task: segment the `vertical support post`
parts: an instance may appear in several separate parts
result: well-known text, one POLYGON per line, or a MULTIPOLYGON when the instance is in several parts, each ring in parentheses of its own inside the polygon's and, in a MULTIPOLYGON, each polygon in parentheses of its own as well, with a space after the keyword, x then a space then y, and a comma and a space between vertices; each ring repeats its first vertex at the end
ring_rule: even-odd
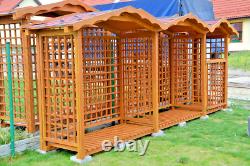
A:
POLYGON ((123 68, 123 61, 122 44, 121 40, 122 36, 120 34, 118 37, 117 46, 117 50, 118 66, 118 78, 120 79, 118 79, 120 99, 119 100, 119 105, 121 117, 121 123, 125 123, 125 117, 124 100, 124 86, 123 71, 124 73, 123 68))
POLYGON ((83 92, 83 48, 83 35, 82 28, 75 33, 74 32, 74 37, 75 43, 74 41, 75 49, 75 57, 74 55, 75 61, 75 73, 76 79, 75 77, 76 90, 75 88, 76 94, 76 104, 77 124, 77 141, 78 145, 77 150, 78 154, 77 155, 77 159, 83 159, 86 155, 84 147, 84 136, 85 132, 84 123, 84 111, 82 108, 82 104, 84 99, 83 92))
POLYGON ((47 151, 47 148, 45 138, 46 130, 44 105, 44 80, 43 82, 44 77, 44 73, 43 53, 43 38, 39 35, 37 35, 37 45, 36 49, 37 55, 37 82, 38 98, 38 102, 39 120, 40 140, 40 149, 43 151, 47 151))
POLYGON ((193 102, 197 101, 195 100, 195 96, 198 96, 196 92, 196 89, 200 87, 197 86, 197 81, 200 81, 198 80, 197 80, 198 66, 197 68, 198 63, 197 46, 197 40, 194 36, 192 39, 192 76, 193 74, 192 79, 192 102, 193 102))
POLYGON ((228 35, 227 35, 224 40, 224 50, 225 66, 225 81, 224 79, 225 83, 224 88, 225 93, 224 97, 225 97, 224 99, 226 104, 225 107, 226 109, 228 106, 228 101, 227 103, 228 97, 228 47, 229 41, 230 39, 228 35))
POLYGON ((110 41, 111 45, 111 50, 110 48, 111 52, 111 83, 112 97, 112 113, 116 112, 115 111, 115 109, 113 107, 115 107, 115 73, 114 75, 115 68, 114 64, 115 62, 115 58, 114 60, 115 56, 115 50, 117 50, 113 47, 116 47, 114 41, 115 40, 112 40, 110 41))
POLYGON ((173 52, 173 42, 174 44, 173 36, 174 38, 173 34, 170 35, 169 46, 169 50, 170 66, 170 103, 172 107, 172 109, 174 109, 175 101, 174 97, 175 99, 174 85, 175 87, 174 82, 175 78, 174 67, 174 58, 175 54, 173 52))
POLYGON ((201 43, 201 92, 202 108, 202 109, 204 116, 207 112, 208 93, 208 74, 206 60, 206 34, 204 34, 206 33, 202 34, 201 43))
POLYGON ((154 132, 158 132, 159 130, 159 104, 158 100, 159 96, 158 92, 159 88, 158 75, 158 69, 159 47, 159 34, 158 32, 154 32, 153 34, 152 43, 152 96, 153 112, 153 116, 154 132))
MULTIPOLYGON (((4 74, 4 65, 3 61, 4 63, 3 53, 4 52, 0 51, 0 87, 5 87, 4 74)), ((3 126, 4 126, 4 122, 3 120, 6 115, 5 115, 6 113, 4 112, 5 108, 6 107, 2 104, 0 104, 0 127, 3 126)), ((4 103, 5 101, 5 97, 6 91, 5 93, 5 88, 1 90, 0 93, 0 103, 4 103)))
POLYGON ((31 47, 30 39, 30 35, 29 33, 27 34, 23 33, 22 36, 23 49, 24 67, 24 72, 25 92, 24 97, 25 95, 25 111, 26 115, 27 129, 28 133, 34 133, 35 131, 35 123, 34 104, 33 87, 32 68, 32 59, 30 47, 31 47))
POLYGON ((45 152, 48 151, 56 149, 53 147, 48 146, 46 140, 46 135, 47 131, 46 124, 46 117, 45 100, 45 96, 44 69, 44 48, 46 43, 43 43, 46 41, 45 36, 40 36, 42 35, 37 34, 37 45, 36 49, 37 55, 37 83, 38 101, 39 119, 40 140, 40 150, 45 152))
POLYGON ((7 42, 6 45, 7 64, 8 82, 9 99, 9 105, 10 127, 10 138, 11 142, 10 143, 11 155, 14 156, 15 154, 15 143, 14 145, 15 140, 15 136, 14 121, 13 103, 12 84, 12 75, 11 60, 10 53, 11 55, 10 50, 10 42, 7 42))

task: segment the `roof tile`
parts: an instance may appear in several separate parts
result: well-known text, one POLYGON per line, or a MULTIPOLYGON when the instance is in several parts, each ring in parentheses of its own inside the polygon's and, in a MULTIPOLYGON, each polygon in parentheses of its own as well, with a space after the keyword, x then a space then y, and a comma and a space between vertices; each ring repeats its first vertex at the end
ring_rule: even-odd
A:
POLYGON ((23 0, 0 0, 0 13, 7 13, 11 11, 19 5, 22 1, 23 0))
MULTIPOLYGON (((115 0, 83 0, 84 3, 88 5, 93 6, 97 5, 106 4, 115 3, 115 0)), ((132 0, 121 0, 118 2, 125 2, 130 1, 132 0)))
POLYGON ((250 17, 250 0, 213 0, 214 11, 216 19, 217 18, 226 18, 230 19, 235 18, 250 17))

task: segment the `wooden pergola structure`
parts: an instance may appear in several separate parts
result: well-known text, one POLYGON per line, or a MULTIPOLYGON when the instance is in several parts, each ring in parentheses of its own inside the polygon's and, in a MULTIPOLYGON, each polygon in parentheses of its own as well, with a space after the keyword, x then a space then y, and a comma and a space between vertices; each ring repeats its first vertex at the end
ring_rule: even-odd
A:
POLYGON ((231 35, 238 35, 237 31, 233 28, 227 20, 222 19, 220 20, 204 22, 192 14, 189 14, 181 17, 161 18, 159 20, 167 25, 167 29, 161 33, 159 41, 159 76, 158 80, 159 84, 159 107, 160 111, 159 120, 159 126, 161 129, 178 124, 178 123, 194 119, 204 115, 209 114, 227 107, 227 98, 228 58, 228 49, 229 39, 231 35))
POLYGON ((228 83, 228 45, 230 41, 230 35, 238 35, 238 33, 231 25, 228 21, 224 19, 219 19, 221 20, 209 21, 207 23, 209 26, 210 30, 207 36, 207 47, 206 66, 207 88, 207 113, 212 113, 227 107, 228 89, 227 87, 228 83))
MULTIPOLYGON (((214 78, 218 73, 209 67, 208 55, 212 55, 213 50, 208 53, 208 39, 222 34, 228 36, 236 33, 229 24, 224 22, 210 26, 191 14, 182 17, 157 19, 140 9, 125 6, 125 8, 109 11, 85 13, 76 13, 25 26, 25 35, 35 34, 37 39, 38 90, 41 150, 48 151, 57 147, 78 152, 77 158, 81 159, 88 155, 102 151, 101 144, 103 140, 113 140, 114 135, 124 140, 135 139, 188 120, 194 119, 211 112, 210 104, 214 99, 210 89, 214 78), (209 72, 212 77, 208 76, 209 72)), ((215 82, 225 89, 227 88, 225 81, 215 82)), ((224 100, 223 104, 226 104, 226 95, 223 95, 224 100)), ((227 52, 227 47, 224 47, 224 52, 227 52)), ((222 107, 212 107, 218 109, 222 107)))
POLYGON ((101 143, 104 139, 108 139, 112 140, 115 135, 124 140, 133 139, 146 135, 158 130, 158 58, 158 33, 163 30, 165 25, 155 18, 142 10, 128 7, 117 10, 101 12, 83 13, 73 14, 48 21, 40 24, 36 24, 26 27, 26 30, 37 35, 39 85, 38 85, 41 140, 41 149, 46 151, 55 148, 63 148, 79 152, 77 158, 82 158, 86 155, 95 153, 101 151, 101 143), (112 123, 117 125, 92 132, 87 132, 92 129, 113 124, 112 123), (154 117, 153 122, 154 126, 147 124, 149 117, 154 117))
POLYGON ((160 128, 164 128, 186 121, 200 117, 202 115, 206 114, 205 100, 206 96, 206 88, 204 87, 206 80, 204 73, 205 69, 206 49, 206 35, 209 30, 208 25, 192 14, 190 14, 180 17, 160 18, 160 21, 167 25, 167 28, 161 32, 163 34, 159 40, 163 42, 159 51, 160 58, 159 65, 159 93, 160 107, 159 124, 160 128), (169 101, 162 105, 161 100, 167 98, 169 101), (164 94, 168 94, 168 97, 163 97, 164 94), (166 77, 168 81, 164 82, 166 77))
POLYGON ((34 22, 31 18, 33 16, 46 16, 47 18, 56 17, 77 12, 88 12, 95 11, 95 9, 84 4, 80 1, 76 0, 71 0, 52 4, 35 7, 28 7, 22 8, 6 13, 0 13, 0 38, 1 42, 0 49, 0 97, 0 118, 1 124, 8 124, 9 119, 8 106, 7 81, 7 66, 6 61, 5 46, 6 42, 10 42, 11 49, 12 63, 13 89, 14 115, 15 126, 23 126, 27 127, 27 131, 31 133, 36 131, 35 124, 38 124, 38 118, 39 120, 37 105, 37 89, 36 66, 36 34, 31 34, 27 35, 21 30, 21 26, 27 24, 34 22))

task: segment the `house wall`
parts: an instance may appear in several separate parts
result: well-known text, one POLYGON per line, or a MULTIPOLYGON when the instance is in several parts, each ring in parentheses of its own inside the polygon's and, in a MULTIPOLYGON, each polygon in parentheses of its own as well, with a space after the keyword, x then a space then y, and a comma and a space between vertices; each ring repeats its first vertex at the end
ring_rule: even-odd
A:
POLYGON ((239 22, 243 22, 243 28, 242 26, 243 30, 242 37, 242 42, 236 43, 230 43, 229 46, 229 51, 237 51, 250 50, 250 18, 245 18, 243 19, 237 19, 229 21, 232 23, 239 22))

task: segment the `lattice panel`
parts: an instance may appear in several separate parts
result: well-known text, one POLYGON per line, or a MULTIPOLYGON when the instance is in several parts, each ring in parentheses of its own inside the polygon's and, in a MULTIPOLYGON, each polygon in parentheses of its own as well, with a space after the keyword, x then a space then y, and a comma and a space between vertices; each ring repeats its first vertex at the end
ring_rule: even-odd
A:
POLYGON ((208 38, 207 41, 207 59, 211 60, 215 60, 207 63, 208 75, 208 106, 213 106, 223 104, 226 102, 225 97, 225 68, 226 62, 216 62, 216 60, 221 59, 224 59, 225 43, 225 39, 223 38, 208 38))
POLYGON ((170 73, 169 54, 169 36, 165 34, 161 34, 159 40, 159 106, 161 107, 165 107, 169 105, 170 103, 170 73))
POLYGON ((22 122, 20 123, 25 123, 26 121, 25 109, 24 94, 24 64, 23 59, 22 48, 20 28, 20 24, 18 23, 13 23, 9 24, 1 24, 0 27, 0 38, 1 42, 0 49, 0 85, 0 119, 9 120, 9 106, 8 101, 9 101, 7 72, 6 55, 6 42, 10 42, 11 46, 12 65, 13 91, 14 114, 14 117, 15 123, 22 122))
POLYGON ((207 59, 223 59, 224 57, 225 44, 224 43, 224 38, 207 38, 207 59))
POLYGON ((200 104, 201 100, 201 44, 201 39, 195 39, 184 34, 178 34, 174 36, 173 41, 173 54, 172 54, 174 61, 173 67, 174 81, 174 90, 175 104, 179 105, 190 104, 200 104))
POLYGON ((216 105, 220 104, 224 104, 226 102, 225 99, 225 62, 219 62, 217 63, 210 63, 206 64, 208 65, 208 106, 216 105))
POLYGON ((71 144, 76 142, 77 133, 76 132, 76 113, 75 106, 76 108, 75 97, 75 77, 74 68, 75 64, 74 59, 74 49, 73 36, 69 35, 63 36, 44 36, 42 39, 43 52, 42 55, 44 59, 44 64, 43 75, 44 73, 43 83, 45 87, 44 91, 45 95, 44 94, 45 108, 41 111, 44 111, 45 116, 46 130, 46 140, 58 143, 61 141, 67 142, 70 146, 71 144))
POLYGON ((140 37, 136 38, 130 37, 132 38, 121 38, 121 53, 123 60, 123 65, 124 99, 124 103, 125 115, 126 117, 135 118, 144 117, 152 114, 152 39, 149 37, 140 37))
POLYGON ((36 50, 36 34, 31 34, 30 39, 30 43, 32 59, 32 69, 33 89, 34 105, 34 109, 35 119, 37 123, 39 120, 38 106, 38 102, 37 85, 37 59, 36 55, 37 57, 36 50))
POLYGON ((83 84, 84 104, 83 108, 85 117, 85 124, 86 128, 101 125, 110 122, 115 121, 120 119, 119 98, 119 89, 118 66, 117 43, 117 37, 113 34, 106 32, 102 29, 94 28, 88 28, 83 30, 83 78, 84 82, 83 84))

